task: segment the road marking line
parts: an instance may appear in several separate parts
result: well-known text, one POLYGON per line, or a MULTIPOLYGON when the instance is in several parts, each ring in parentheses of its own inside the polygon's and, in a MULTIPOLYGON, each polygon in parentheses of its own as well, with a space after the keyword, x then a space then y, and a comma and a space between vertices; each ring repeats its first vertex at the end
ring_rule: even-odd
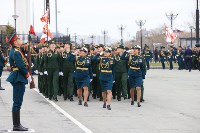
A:
POLYGON ((45 98, 46 102, 47 101, 55 108, 60 112, 66 117, 69 119, 84 131, 84 132, 89 133, 94 133, 92 131, 82 124, 77 120, 70 115, 60 107, 52 101, 49 100, 44 97, 41 93, 38 92, 40 91, 38 89, 34 89, 35 91, 39 93, 44 99, 45 98))

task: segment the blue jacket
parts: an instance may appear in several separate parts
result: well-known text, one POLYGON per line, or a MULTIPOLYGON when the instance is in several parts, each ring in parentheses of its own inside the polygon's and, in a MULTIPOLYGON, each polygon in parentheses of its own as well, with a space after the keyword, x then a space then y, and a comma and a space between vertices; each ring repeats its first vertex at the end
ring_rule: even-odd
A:
POLYGON ((13 70, 9 75, 7 79, 8 82, 13 83, 21 82, 26 84, 28 83, 27 79, 30 74, 29 73, 26 67, 28 65, 27 62, 27 61, 23 54, 21 53, 20 48, 18 48, 14 46, 11 49, 10 53, 9 54, 9 61, 10 65, 13 70), (19 70, 14 70, 14 69, 18 69, 19 70))
POLYGON ((185 59, 190 58, 192 58, 193 53, 191 49, 189 48, 185 50, 184 57, 185 59))
POLYGON ((137 55, 130 55, 126 56, 127 54, 127 52, 124 52, 121 57, 122 60, 127 60, 129 63, 129 69, 128 74, 129 76, 138 77, 142 77, 144 80, 145 78, 146 73, 145 68, 146 67, 144 61, 144 60, 141 56, 137 55))
POLYGON ((114 64, 115 61, 114 58, 110 57, 100 57, 100 54, 97 54, 97 55, 93 57, 93 61, 97 63, 99 63, 100 70, 100 74, 99 79, 104 80, 112 80, 110 79, 114 80, 115 79, 114 64))
POLYGON ((93 79, 92 68, 91 64, 91 60, 90 57, 84 56, 86 57, 82 57, 77 55, 76 56, 72 54, 70 54, 67 59, 70 61, 75 63, 76 70, 75 71, 75 77, 77 77, 77 78, 81 76, 83 76, 81 77, 88 76, 89 74, 90 79, 93 79), (83 71, 80 69, 86 69, 88 70, 83 70, 83 71))
POLYGON ((1 50, 0 51, 0 65, 1 67, 5 65, 4 63, 6 62, 3 56, 3 54, 1 50))

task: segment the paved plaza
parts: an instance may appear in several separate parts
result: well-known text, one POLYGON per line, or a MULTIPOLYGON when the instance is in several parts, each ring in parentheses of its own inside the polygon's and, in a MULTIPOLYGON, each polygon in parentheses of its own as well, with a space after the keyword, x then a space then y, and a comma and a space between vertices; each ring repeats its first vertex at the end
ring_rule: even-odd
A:
MULTIPOLYGON (((152 69, 147 72, 147 77, 144 82, 145 90, 144 97, 145 101, 140 109, 139 107, 130 105, 130 100, 123 100, 121 101, 113 100, 111 105, 112 109, 111 111, 102 108, 103 103, 92 99, 88 103, 90 107, 78 106, 78 102, 76 96, 74 102, 64 101, 62 97, 58 97, 58 102, 53 102, 46 99, 38 93, 37 89, 31 91, 27 85, 27 87, 21 112, 21 121, 24 126, 31 128, 30 132, 43 133, 82 133, 86 132, 103 133, 200 133, 200 71, 195 71, 189 72, 185 70, 180 71, 176 70, 170 70, 152 69)), ((2 86, 7 90, 3 91, 0 91, 0 133, 5 132, 11 132, 12 126, 12 117, 11 113, 12 103, 12 86, 4 80, 8 77, 9 72, 4 71, 2 77, 2 86)), ((34 76, 36 85, 37 85, 37 76, 34 76)))

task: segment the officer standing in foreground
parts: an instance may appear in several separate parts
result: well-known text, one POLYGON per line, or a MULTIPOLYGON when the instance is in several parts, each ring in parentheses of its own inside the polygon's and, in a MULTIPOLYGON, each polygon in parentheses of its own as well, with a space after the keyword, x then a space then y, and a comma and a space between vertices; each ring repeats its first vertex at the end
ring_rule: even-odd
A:
POLYGON ((22 41, 18 37, 15 32, 10 39, 9 42, 12 46, 12 48, 9 54, 9 62, 12 69, 12 71, 7 79, 8 83, 9 81, 13 87, 13 105, 12 109, 13 125, 13 131, 28 131, 28 128, 23 127, 20 122, 20 112, 21 106, 23 102, 23 98, 25 90, 25 86, 28 82, 31 83, 32 79, 26 67, 27 67, 28 63, 26 59, 20 50, 20 46, 22 45, 22 41))

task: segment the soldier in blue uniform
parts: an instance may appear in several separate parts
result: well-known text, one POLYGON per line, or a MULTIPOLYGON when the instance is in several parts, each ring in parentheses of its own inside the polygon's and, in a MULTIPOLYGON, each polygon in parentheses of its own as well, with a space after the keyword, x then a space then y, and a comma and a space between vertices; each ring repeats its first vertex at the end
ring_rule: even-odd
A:
POLYGON ((129 53, 130 51, 126 51, 125 51, 121 57, 121 59, 129 61, 129 69, 128 73, 129 79, 128 77, 129 81, 129 83, 131 90, 130 88, 131 99, 132 97, 131 105, 134 105, 134 88, 136 88, 137 92, 137 105, 138 107, 142 106, 140 104, 141 92, 141 88, 143 81, 144 78, 145 80, 145 74, 146 76, 145 69, 145 64, 143 59, 139 54, 140 46, 135 46, 133 50, 133 54, 128 54, 130 55, 126 56, 127 54, 127 52, 129 53))
POLYGON ((183 61, 184 59, 183 58, 183 54, 184 54, 182 50, 182 48, 183 47, 179 46, 177 52, 176 59, 177 57, 178 67, 179 65, 178 70, 183 70, 184 66, 182 65, 184 65, 183 61))
POLYGON ((1 83, 1 79, 3 68, 7 62, 6 61, 4 58, 3 54, 1 50, 1 45, 0 47, 0 90, 4 90, 6 89, 2 88, 1 83))
POLYGON ((92 70, 91 61, 89 57, 88 56, 87 58, 88 50, 86 47, 82 47, 80 50, 79 55, 77 55, 78 53, 78 51, 74 53, 69 55, 68 60, 75 63, 75 65, 76 69, 74 74, 75 78, 75 80, 77 87, 77 92, 79 100, 78 105, 82 105, 82 88, 84 91, 84 106, 87 107, 88 107, 87 98, 88 100, 88 93, 89 93, 88 89, 93 78, 92 70))
POLYGON ((149 50, 149 46, 146 46, 145 50, 144 51, 144 55, 147 66, 147 70, 151 69, 150 68, 150 64, 149 63, 150 61, 153 57, 153 55, 150 49, 149 50))
POLYGON ((160 61, 162 64, 162 68, 165 69, 165 65, 166 55, 165 47, 162 46, 161 49, 159 57, 160 55, 160 61))
POLYGON ((188 71, 191 72, 192 66, 191 62, 192 64, 192 55, 193 55, 192 51, 189 46, 187 46, 187 50, 186 48, 184 55, 185 63, 186 70, 190 70, 188 71))
POLYGON ((170 64, 170 69, 168 70, 172 70, 173 68, 173 47, 171 46, 167 53, 168 61, 170 64))
POLYGON ((103 108, 106 108, 106 96, 107 94, 107 99, 108 103, 107 108, 109 110, 111 110, 111 105, 110 107, 112 95, 112 89, 115 77, 114 66, 114 58, 112 57, 111 56, 112 49, 111 48, 107 48, 103 51, 105 52, 102 52, 96 55, 93 59, 95 62, 99 63, 100 69, 100 75, 99 77, 102 90, 102 94, 104 105, 103 103, 103 108))
POLYGON ((8 83, 9 81, 13 87, 13 105, 12 109, 13 127, 13 131, 28 131, 28 128, 23 127, 20 122, 20 112, 21 106, 23 102, 23 98, 25 90, 25 86, 28 82, 31 83, 32 79, 26 67, 27 67, 28 63, 25 57, 20 50, 20 46, 22 45, 22 41, 18 37, 15 32, 10 39, 9 42, 12 46, 12 48, 9 54, 9 62, 12 70, 7 79, 8 83))

